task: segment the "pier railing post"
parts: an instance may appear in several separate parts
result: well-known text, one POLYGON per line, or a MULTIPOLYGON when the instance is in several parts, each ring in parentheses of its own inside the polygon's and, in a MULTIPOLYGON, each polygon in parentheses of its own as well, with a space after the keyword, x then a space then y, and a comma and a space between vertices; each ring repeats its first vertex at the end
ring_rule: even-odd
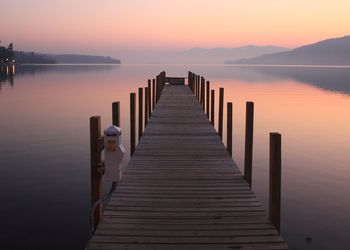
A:
POLYGON ((160 90, 160 79, 159 81, 160 78, 158 74, 156 77, 156 105, 158 103, 160 90))
POLYGON ((203 76, 201 79, 202 83, 201 81, 201 103, 204 113, 205 111, 205 80, 203 76))
POLYGON ((200 94, 200 77, 198 74, 197 79, 197 100, 199 100, 200 94))
POLYGON ((152 113, 155 107, 156 101, 156 99, 155 101, 156 95, 156 80, 154 79, 152 79, 152 113))
POLYGON ((232 156, 232 148, 233 130, 233 106, 232 102, 228 102, 227 105, 227 149, 230 155, 232 156))
POLYGON ((195 79, 195 96, 197 99, 198 89, 198 77, 196 74, 195 79))
POLYGON ((278 133, 270 133, 270 169, 269 192, 269 219, 280 233, 280 221, 281 199, 281 135, 278 133))
POLYGON ((218 128, 218 132, 221 138, 223 137, 223 110, 224 106, 223 108, 224 102, 224 88, 220 88, 219 97, 219 113, 218 128))
POLYGON ((194 82, 194 94, 196 97, 197 93, 197 76, 198 75, 194 74, 194 80, 193 78, 194 82))
POLYGON ((149 78, 148 83, 148 104, 147 102, 148 108, 148 120, 151 114, 152 107, 151 100, 151 90, 152 92, 151 85, 151 81, 149 78))
POLYGON ((149 114, 149 91, 148 87, 145 87, 145 108, 144 123, 144 127, 146 128, 148 122, 149 114))
POLYGON ((194 75, 194 88, 195 92, 194 90, 194 95, 197 97, 198 88, 197 83, 197 77, 198 79, 197 75, 194 75))
POLYGON ((209 117, 209 101, 210 95, 209 97, 210 91, 210 81, 207 81, 206 84, 206 112, 208 119, 209 117))
POLYGON ((139 98, 138 104, 138 115, 139 113, 138 120, 138 135, 139 141, 142 135, 143 129, 143 88, 139 88, 138 94, 139 98))
POLYGON ((244 169, 244 176, 245 180, 249 183, 250 186, 252 186, 252 169, 253 149, 253 138, 254 118, 254 103, 252 102, 247 102, 246 105, 246 118, 245 139, 245 148, 244 169))
POLYGON ((135 93, 131 93, 130 96, 130 156, 131 154, 131 157, 134 152, 135 148, 135 144, 136 138, 135 139, 136 131, 136 95, 135 93))
MULTIPOLYGON (((102 177, 101 160, 101 153, 99 149, 98 141, 101 137, 101 118, 98 116, 90 117, 90 146, 91 168, 91 204, 92 206, 103 197, 102 177)), ((102 217, 103 213, 103 204, 104 203, 100 202, 95 209, 94 216, 93 214, 94 220, 94 227, 95 229, 102 217)))
POLYGON ((211 90, 211 122, 214 127, 215 125, 215 90, 211 90))
POLYGON ((113 102, 112 105, 112 124, 118 127, 120 127, 120 102, 113 102))

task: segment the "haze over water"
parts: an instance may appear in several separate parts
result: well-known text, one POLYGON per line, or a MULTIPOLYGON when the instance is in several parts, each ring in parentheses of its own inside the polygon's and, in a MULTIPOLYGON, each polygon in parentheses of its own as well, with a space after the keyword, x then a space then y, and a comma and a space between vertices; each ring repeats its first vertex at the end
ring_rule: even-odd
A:
POLYGON ((0 103, 0 158, 2 173, 0 177, 0 196, 4 202, 0 209, 2 216, 0 240, 4 249, 83 249, 89 237, 90 176, 89 155, 89 116, 102 115, 102 129, 111 124, 111 102, 121 101, 122 112, 121 121, 123 144, 129 149, 129 93, 146 84, 147 79, 152 78, 162 70, 166 70, 169 76, 186 76, 188 70, 204 75, 218 94, 218 87, 225 87, 225 103, 231 100, 234 104, 234 158, 241 170, 243 165, 245 109, 245 101, 255 101, 254 155, 253 170, 253 190, 267 210, 268 204, 268 132, 277 131, 282 134, 283 163, 282 168, 282 235, 293 249, 347 249, 350 244, 348 234, 350 201, 348 197, 350 170, 349 148, 350 142, 349 130, 350 118, 350 68, 270 67, 242 67, 219 65, 82 65, 74 66, 58 65, 54 66, 17 66, 12 86, 8 80, 1 80, 0 103))

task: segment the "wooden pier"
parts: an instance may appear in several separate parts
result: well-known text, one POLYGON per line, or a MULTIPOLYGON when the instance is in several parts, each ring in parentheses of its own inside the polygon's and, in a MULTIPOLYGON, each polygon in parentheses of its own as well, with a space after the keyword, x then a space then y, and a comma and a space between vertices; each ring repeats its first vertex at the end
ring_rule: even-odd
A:
POLYGON ((156 250, 161 249, 177 250, 182 249, 196 250, 206 249, 289 249, 253 193, 249 183, 245 180, 209 119, 201 104, 187 85, 180 85, 176 84, 164 87, 140 140, 116 188, 103 212, 103 216, 86 248, 91 250, 104 249, 156 250))

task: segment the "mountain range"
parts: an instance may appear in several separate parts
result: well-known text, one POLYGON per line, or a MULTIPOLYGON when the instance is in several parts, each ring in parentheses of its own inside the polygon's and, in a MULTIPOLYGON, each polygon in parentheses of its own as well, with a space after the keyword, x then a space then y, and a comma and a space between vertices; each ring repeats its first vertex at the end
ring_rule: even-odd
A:
POLYGON ((261 55, 287 51, 291 49, 281 47, 273 46, 263 46, 249 45, 245 46, 233 48, 194 48, 173 54, 170 59, 174 62, 187 63, 202 63, 206 64, 213 63, 218 63, 222 64, 225 60, 235 60, 243 58, 249 58, 256 57, 261 55))
POLYGON ((340 65, 338 66, 346 65, 350 65, 350 36, 346 36, 339 38, 335 38, 324 40, 319 42, 304 46, 299 47, 289 51, 274 53, 258 56, 253 58, 225 61, 225 63, 237 64, 274 65, 340 65))

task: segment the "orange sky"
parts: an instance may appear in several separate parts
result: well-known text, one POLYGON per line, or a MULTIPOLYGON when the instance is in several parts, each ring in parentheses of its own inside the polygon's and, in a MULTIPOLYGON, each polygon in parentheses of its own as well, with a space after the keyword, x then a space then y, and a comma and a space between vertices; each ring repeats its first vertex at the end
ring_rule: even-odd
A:
POLYGON ((1 20, 9 20, 5 25, 1 25, 0 39, 5 43, 14 42, 18 49, 52 52, 76 52, 108 54, 115 54, 122 50, 160 49, 165 50, 180 50, 193 47, 232 47, 250 44, 295 47, 327 38, 343 36, 350 33, 350 0, 320 0, 316 1, 294 0, 285 0, 281 1, 273 0, 175 0, 131 0, 125 1, 105 0, 101 1, 91 0, 52 0, 48 1, 34 0, 12 0, 4 3, 9 11, 2 16, 1 20))

